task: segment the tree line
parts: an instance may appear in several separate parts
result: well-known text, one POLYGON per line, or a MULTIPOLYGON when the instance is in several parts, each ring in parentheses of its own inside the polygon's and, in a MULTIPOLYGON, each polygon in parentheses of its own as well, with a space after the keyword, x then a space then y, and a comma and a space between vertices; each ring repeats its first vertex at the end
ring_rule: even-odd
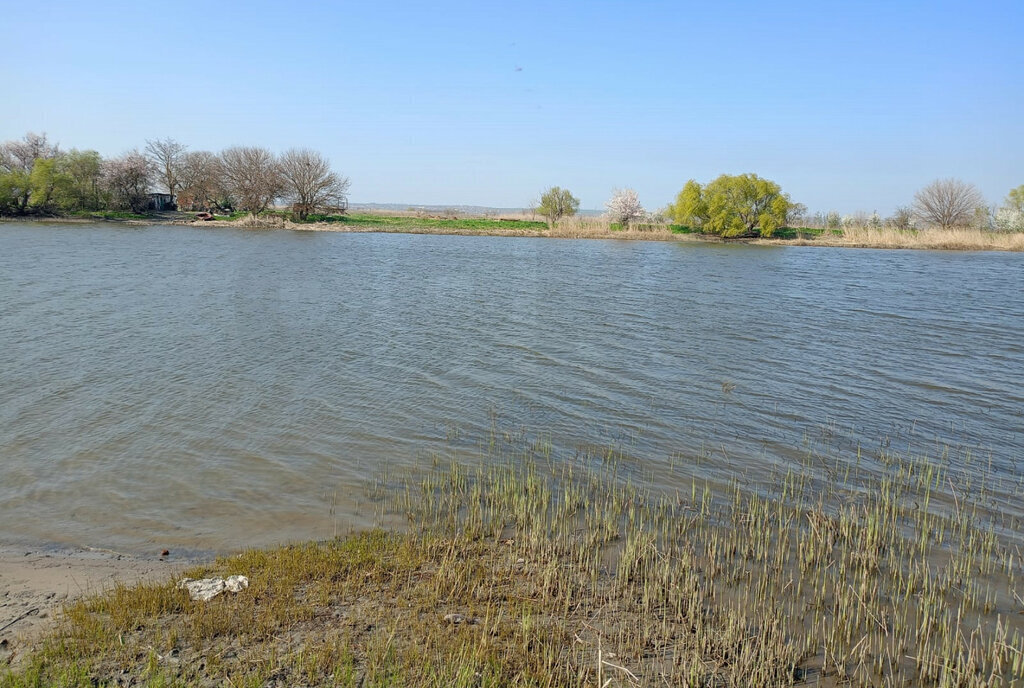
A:
MULTIPOLYGON (((220 152, 194 151, 171 138, 147 140, 143 151, 133 150, 115 158, 104 158, 95 150, 62 150, 43 134, 28 133, 21 139, 0 143, 0 215, 51 215, 88 211, 123 211, 142 213, 150 207, 152 188, 164 189, 182 210, 215 212, 240 211, 256 216, 280 200, 288 204, 295 219, 306 220, 312 214, 345 212, 350 179, 333 171, 329 161, 315 150, 297 147, 279 155, 259 146, 233 146, 220 152)), ((646 224, 674 223, 704 233, 728 237, 769 236, 782 227, 814 227, 837 230, 852 226, 901 229, 972 227, 995 231, 1024 232, 1024 184, 1010 191, 1002 207, 989 207, 977 187, 956 179, 939 179, 917 191, 911 206, 898 208, 893 216, 884 220, 875 213, 842 217, 837 213, 809 215, 805 205, 794 202, 777 183, 754 174, 722 175, 704 184, 689 179, 671 203, 654 214, 644 209, 633 189, 616 190, 605 205, 609 220, 627 229, 646 224)), ((543 191, 534 210, 552 225, 579 212, 579 201, 567 188, 551 187, 543 191)))
MULTIPOLYGON (((805 205, 793 201, 777 183, 754 174, 722 175, 703 185, 692 179, 685 184, 674 201, 660 211, 652 213, 645 210, 633 189, 616 190, 605 206, 609 220, 627 229, 646 223, 653 224, 675 223, 703 233, 726 237, 769 236, 782 227, 813 227, 838 230, 858 226, 881 229, 884 225, 900 230, 935 227, 943 229, 971 227, 988 231, 1024 232, 1024 184, 1011 190, 1000 208, 987 205, 981 192, 973 185, 957 179, 938 179, 918 191, 911 206, 897 208, 893 216, 884 220, 875 213, 842 217, 834 212, 810 216, 805 205)), ((569 190, 554 186, 543 191, 533 210, 553 226, 564 217, 571 217, 578 212, 579 202, 569 190)))
POLYGON ((350 179, 333 171, 327 158, 312 149, 294 148, 278 156, 263 147, 233 146, 218 153, 192 150, 171 138, 148 140, 143 151, 133 150, 114 158, 104 158, 95 150, 61 149, 43 134, 29 133, 19 140, 0 143, 0 215, 50 215, 88 211, 119 211, 142 213, 150 207, 153 187, 167 192, 182 210, 215 212, 242 211, 256 216, 280 199, 286 202, 297 219, 305 220, 313 213, 345 212, 350 179))

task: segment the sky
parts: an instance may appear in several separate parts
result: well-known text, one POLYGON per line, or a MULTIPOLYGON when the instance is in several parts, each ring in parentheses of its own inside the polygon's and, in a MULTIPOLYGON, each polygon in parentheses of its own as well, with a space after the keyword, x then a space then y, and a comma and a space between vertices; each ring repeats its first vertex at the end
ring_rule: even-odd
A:
POLYGON ((172 137, 197 151, 256 144, 280 152, 296 146, 317 149, 351 180, 351 202, 526 207, 552 184, 571 190, 585 208, 601 208, 616 188, 632 187, 649 210, 667 206, 689 178, 705 183, 722 173, 754 173, 773 180, 812 211, 890 213, 933 179, 955 177, 976 184, 993 205, 1024 180, 1024 1, 1002 1, 630 2, 305 2, 61 2, 0 0, 0 34, 10 64, 0 96, 0 141, 42 131, 64 148, 94 149, 109 157, 144 146, 147 139, 172 137))

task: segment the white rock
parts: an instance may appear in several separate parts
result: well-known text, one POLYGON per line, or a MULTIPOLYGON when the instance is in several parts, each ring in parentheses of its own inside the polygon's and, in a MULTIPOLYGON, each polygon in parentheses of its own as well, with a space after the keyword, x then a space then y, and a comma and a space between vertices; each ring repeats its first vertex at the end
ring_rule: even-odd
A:
POLYGON ((249 581, 247 577, 242 575, 234 575, 227 578, 225 582, 226 589, 231 592, 236 593, 240 592, 249 586, 249 581))
POLYGON ((239 575, 230 576, 227 580, 221 578, 193 579, 186 578, 179 581, 177 588, 188 590, 192 600, 206 602, 226 591, 237 593, 248 587, 249 582, 247 577, 239 575))

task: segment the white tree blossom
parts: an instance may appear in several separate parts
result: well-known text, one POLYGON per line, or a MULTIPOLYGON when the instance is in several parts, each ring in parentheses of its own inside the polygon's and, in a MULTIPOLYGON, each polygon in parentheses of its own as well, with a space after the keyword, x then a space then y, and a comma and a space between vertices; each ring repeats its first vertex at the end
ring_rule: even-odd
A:
POLYGON ((646 212, 640 203, 635 190, 629 188, 621 190, 615 190, 611 198, 605 205, 609 219, 613 222, 618 222, 626 229, 646 217, 646 212))
POLYGON ((1002 207, 996 213, 994 223, 996 231, 1005 232, 1024 232, 1024 211, 1015 208, 1007 207, 1002 207))

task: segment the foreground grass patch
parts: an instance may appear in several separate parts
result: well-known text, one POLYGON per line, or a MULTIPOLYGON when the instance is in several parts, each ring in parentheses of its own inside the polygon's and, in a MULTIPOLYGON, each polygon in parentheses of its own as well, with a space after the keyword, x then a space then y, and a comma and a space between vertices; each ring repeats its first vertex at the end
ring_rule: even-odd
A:
POLYGON ((245 574, 252 583, 246 592, 194 603, 171 583, 115 590, 69 607, 56 632, 26 666, 0 679, 2 688, 51 685, 410 686, 786 686, 799 684, 873 686, 1015 686, 1024 681, 1024 603, 1018 591, 1022 569, 1019 525, 991 507, 992 485, 984 467, 965 468, 880 451, 871 461, 831 468, 826 480, 806 464, 752 485, 711 485, 693 478, 685 491, 635 487, 636 466, 621 451, 592 449, 555 461, 548 443, 524 441, 494 442, 477 461, 440 457, 423 476, 382 476, 370 492, 385 511, 407 515, 408 533, 373 531, 337 541, 242 553, 190 572, 189 576, 245 574))

